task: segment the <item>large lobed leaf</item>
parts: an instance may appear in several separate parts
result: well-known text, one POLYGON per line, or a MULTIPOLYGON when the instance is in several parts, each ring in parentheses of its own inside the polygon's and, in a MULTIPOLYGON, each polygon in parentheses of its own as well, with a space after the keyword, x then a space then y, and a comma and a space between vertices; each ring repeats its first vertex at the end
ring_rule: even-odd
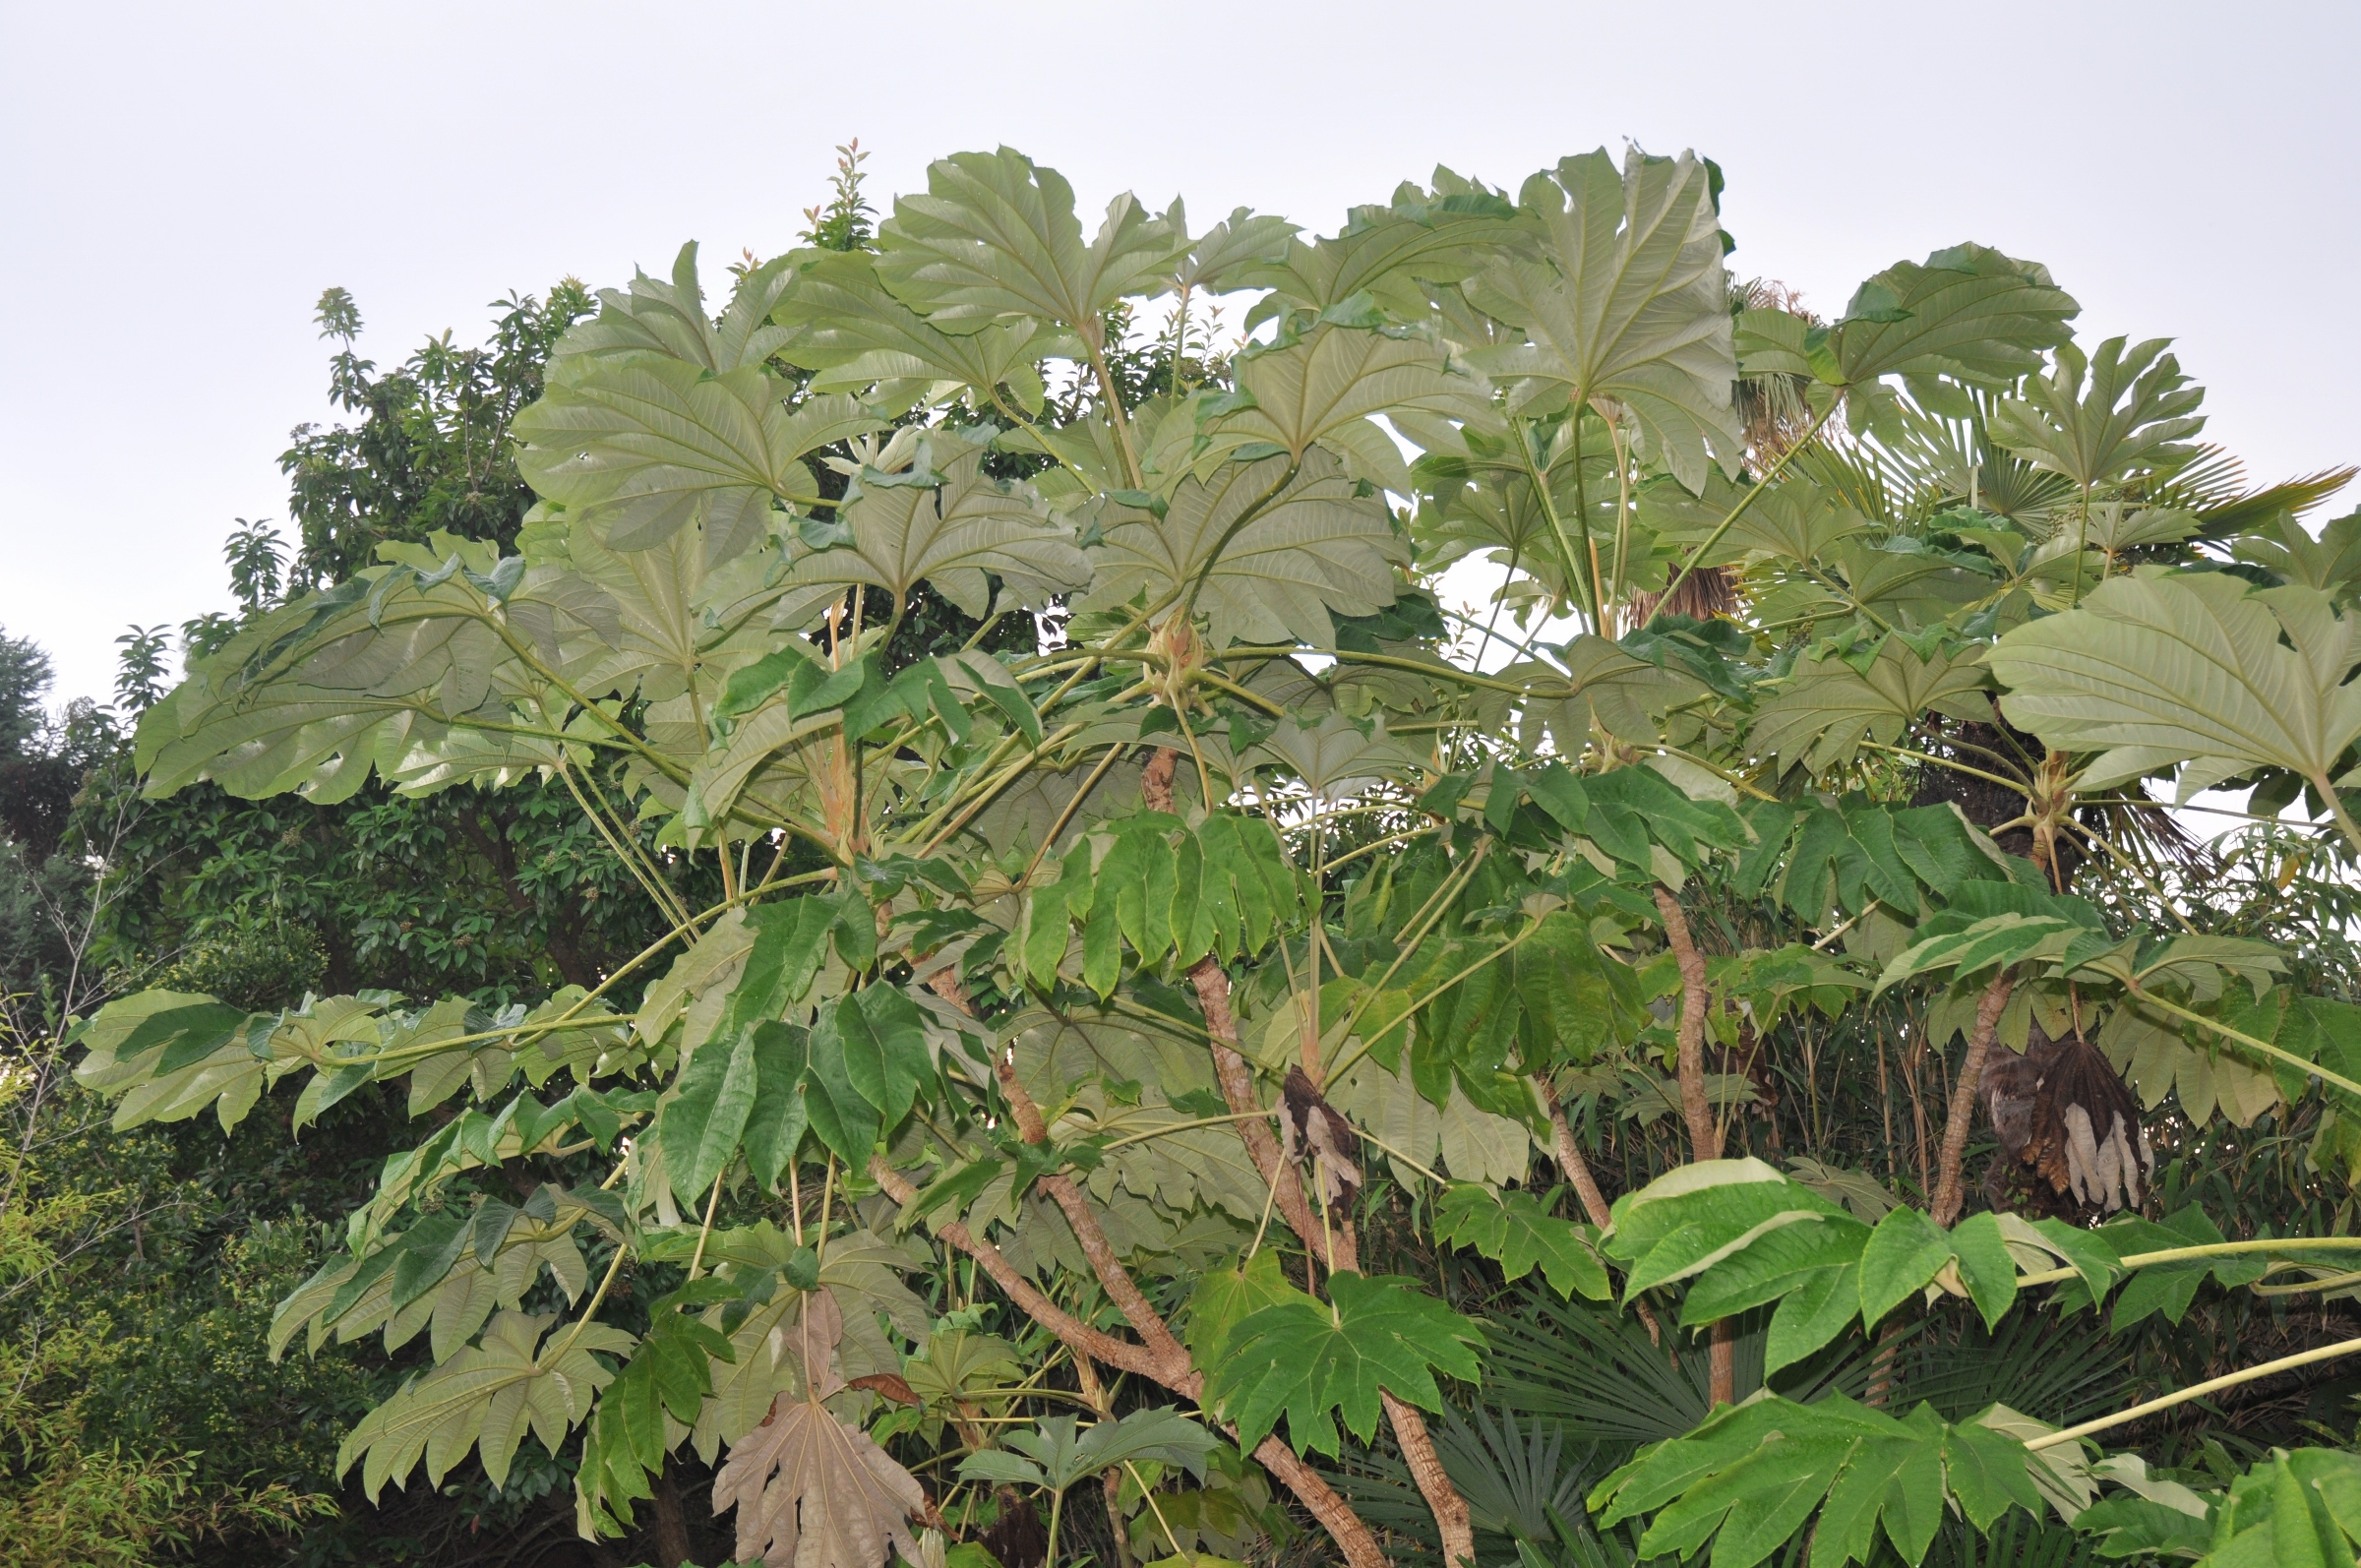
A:
POLYGON ((1922 657, 1899 638, 1888 638, 1864 671, 1839 658, 1800 661, 1791 675, 1758 708, 1748 733, 1752 746, 1786 772, 1799 766, 1815 776, 1851 764, 1865 742, 1891 747, 1910 726, 1933 714, 1988 723, 1991 705, 1983 693, 1985 675, 1975 651, 1922 657))
POLYGON ((1950 805, 1899 809, 1851 797, 1838 807, 1767 801, 1750 803, 1744 814, 1756 841, 1739 855, 1735 884, 1744 896, 1770 896, 1808 924, 1820 924, 1836 909, 1857 917, 1879 903, 1902 919, 1911 919, 1925 907, 1928 893, 1940 901, 1983 896, 1961 891, 1967 882, 2002 882, 2008 875, 2006 859, 1950 805))
POLYGON ((1898 1208, 1870 1228, 1800 1183, 1757 1160, 1694 1162, 1616 1201, 1603 1250, 1626 1271, 1625 1297, 1662 1286, 1690 1281, 1681 1321, 1693 1328, 1775 1302, 1766 1350, 1765 1370, 1773 1372, 1819 1350, 1857 1320, 1872 1328, 1906 1298, 1932 1286, 1969 1297, 1989 1324, 2007 1310, 2017 1292, 2014 1256, 1998 1218, 1979 1214, 1945 1233, 1915 1209, 1898 1208))
POLYGON ((1536 243, 1537 257, 1495 259, 1467 285, 1472 299, 1490 316, 1526 329, 1528 344, 1482 349, 1472 356, 1483 370, 1512 383, 1511 408, 1569 398, 1578 408, 1596 398, 1619 403, 1637 420, 1644 449, 1693 490, 1704 486, 1709 453, 1733 466, 1740 443, 1731 391, 1736 375, 1719 220, 1707 167, 1692 155, 1650 157, 1634 148, 1620 171, 1604 150, 1570 158, 1525 182, 1518 209, 1536 243))
POLYGON ((1546 1214, 1544 1204, 1531 1193, 1487 1190, 1484 1186, 1461 1183, 1447 1188, 1435 1201, 1435 1236, 1442 1242, 1469 1246, 1500 1263, 1504 1277, 1513 1283, 1539 1267, 1552 1289, 1563 1298, 1578 1294, 1591 1300, 1606 1299, 1612 1291, 1597 1255, 1597 1230, 1546 1214))
POLYGON ((1054 520, 1031 489, 993 478, 983 470, 984 448, 946 433, 932 433, 913 444, 911 466, 888 474, 867 469, 855 477, 860 491, 840 512, 850 540, 829 548, 798 552, 779 580, 788 592, 778 614, 784 624, 801 625, 855 584, 881 588, 898 609, 920 581, 928 581, 968 615, 982 618, 992 606, 989 573, 1002 579, 1016 603, 1039 607, 1054 593, 1088 586, 1091 573, 1068 525, 1054 520))
POLYGON ((1151 604, 1193 595, 1218 644, 1236 641, 1332 643, 1334 615, 1367 615, 1394 601, 1394 568, 1408 556, 1382 501, 1364 491, 1324 449, 1313 448, 1299 462, 1284 453, 1219 464, 1207 478, 1185 477, 1179 483, 1163 515, 1112 500, 1095 503, 1092 512, 1105 541, 1089 553, 1097 575, 1078 609, 1112 608, 1144 593, 1151 604))
POLYGON ((1252 1449, 1286 1416, 1290 1442, 1300 1451, 1339 1452, 1336 1417, 1364 1443, 1373 1435, 1382 1411, 1380 1391, 1432 1412, 1442 1407, 1434 1370, 1472 1382, 1481 1374, 1482 1332, 1408 1278, 1331 1274, 1325 1304, 1298 1292, 1242 1316, 1228 1333, 1208 1366, 1206 1399, 1238 1427, 1241 1448, 1252 1449))
POLYGON ((1940 375, 1978 385, 2002 385, 2039 366, 2041 352, 2068 339, 2066 322, 2080 311, 2076 300, 2055 286, 2046 269, 1969 242, 1933 253, 1924 264, 1899 262, 1861 284, 1842 319, 1830 328, 1813 329, 1797 316, 1779 310, 1742 311, 1735 331, 1738 355, 1747 374, 1777 373, 1813 378, 1832 388, 1856 389, 1889 375, 1923 378, 1940 375))
POLYGON ((1689 1436, 1657 1445, 1602 1481, 1588 1499, 1604 1527, 1653 1515, 1638 1547, 1643 1554, 1687 1557, 1712 1540, 1715 1568, 1751 1568, 1782 1548, 1814 1519, 1807 1568, 1872 1563, 1881 1536, 1910 1568, 1923 1561, 1947 1510, 1957 1509, 1978 1531, 1988 1530, 2012 1506, 2038 1515, 2042 1502, 2024 1444, 1983 1421, 1946 1422, 1924 1404, 1901 1419, 1834 1395, 1806 1406, 1775 1397, 1722 1410, 1689 1436))
POLYGON ((955 153, 929 166, 927 193, 902 196, 879 232, 879 273, 898 297, 946 324, 1014 315, 1057 324, 1095 341, 1107 312, 1125 296, 1163 293, 1190 244, 1184 228, 1170 216, 1151 215, 1128 192, 1112 200, 1097 236, 1085 244, 1071 187, 1059 174, 1003 146, 996 152, 955 153))
POLYGON ((772 319, 796 330, 780 350, 781 357, 817 372, 810 389, 817 393, 873 392, 868 401, 893 412, 939 402, 973 391, 986 404, 1006 395, 1028 414, 1038 415, 1045 395, 1037 361, 1059 344, 1059 336, 1050 325, 1025 318, 962 333, 946 332, 888 293, 878 277, 874 259, 867 252, 826 253, 804 258, 772 319))
POLYGON ((1244 351, 1237 363, 1238 391, 1222 400, 1232 411, 1203 428, 1210 444, 1226 449, 1263 443, 1284 449, 1299 461, 1319 442, 1348 456, 1359 475, 1397 493, 1410 494, 1411 479, 1391 436, 1370 422, 1374 417, 1403 411, 1462 421, 1485 419, 1490 414, 1489 387, 1450 354, 1449 345, 1400 331, 1382 332, 1324 323, 1273 345, 1244 351))
POLYGON ((1988 660, 2006 690, 2001 704, 2009 719, 2058 749, 2101 753, 2083 773, 2083 787, 2094 788, 2178 766, 2181 796, 2263 767, 2284 768, 2326 791, 2344 753, 2361 737, 2361 688, 2347 679, 2361 656, 2361 622, 2339 616, 2327 592, 2298 585, 2260 590, 2227 573, 2153 574, 2143 573, 2105 582, 2073 611, 2022 625, 2001 638, 1988 660))
POLYGON ((2206 420, 2195 412, 2204 395, 2180 370, 2164 339, 2151 339, 2128 348, 2120 335, 2101 342, 2094 356, 2086 356, 2070 342, 2058 345, 2054 371, 2028 378, 2022 397, 2000 401, 1989 419, 1996 439, 2038 467, 2062 475, 2086 493, 2138 472, 2176 468, 2195 453, 2182 440, 2201 429, 2206 420))
POLYGON ((780 1393, 762 1424, 733 1445, 712 1488, 714 1513, 738 1510, 736 1555, 741 1561, 757 1558, 774 1568, 873 1568, 885 1560, 889 1545, 907 1561, 923 1560, 909 1518, 928 1509, 927 1497, 917 1480, 865 1433, 831 1414, 821 1401, 845 1387, 829 1358, 844 1324, 830 1297, 811 1296, 790 1343, 796 1346, 805 1374, 805 1394, 780 1393))
POLYGON ((584 522, 603 524, 610 547, 628 552, 659 544, 694 521, 703 524, 710 560, 726 560, 762 540, 774 502, 814 505, 823 498, 803 456, 830 444, 883 428, 885 422, 845 396, 812 398, 790 409, 791 386, 751 365, 717 374, 694 362, 651 356, 626 358, 554 383, 542 399, 518 415, 514 432, 525 445, 519 467, 542 496, 564 505, 584 522))
POLYGON ((369 1413, 339 1446, 337 1475, 363 1460, 362 1488, 374 1503, 388 1478, 400 1481, 423 1457, 430 1484, 440 1484, 444 1476, 479 1442, 485 1471, 497 1486, 504 1483, 517 1444, 529 1426, 548 1452, 560 1452, 570 1428, 588 1415, 593 1398, 615 1375, 593 1353, 628 1353, 633 1337, 599 1323, 558 1327, 549 1346, 540 1344, 556 1320, 552 1316, 506 1312, 493 1322, 480 1343, 411 1380, 390 1400, 369 1413))
POLYGON ((1154 965, 1171 953, 1183 969, 1210 953, 1222 958, 1261 949, 1279 924, 1301 906, 1300 875, 1267 820, 1225 813, 1213 814, 1191 832, 1166 814, 1143 813, 1098 828, 1067 852, 1059 880, 1036 887, 1027 902, 1014 942, 1018 971, 1047 993, 1068 955, 1070 928, 1081 930, 1083 980, 1103 997, 1111 994, 1120 972, 1122 947, 1127 944, 1139 965, 1154 965))
MULTIPOLYGON (((110 1002, 91 1018, 75 1076, 84 1086, 119 1099, 113 1117, 117 1128, 186 1119, 212 1107, 225 1129, 235 1126, 256 1104, 262 1090, 299 1072, 311 1074, 292 1114, 297 1129, 367 1083, 409 1077, 411 1114, 422 1113, 471 1082, 478 1100, 489 1102, 520 1072, 537 1089, 563 1069, 585 1081, 601 1059, 619 1060, 626 1037, 604 1002, 590 1003, 577 988, 568 988, 529 1011, 520 1004, 498 1015, 455 997, 414 1013, 397 1012, 389 994, 307 998, 300 1007, 251 1014, 203 995, 149 990, 110 1002)), ((493 1137, 495 1142, 522 1129, 512 1116, 493 1137)))
POLYGON ((1061 1492, 1116 1466, 1149 1462, 1183 1469, 1202 1479, 1206 1456, 1219 1446, 1219 1439, 1171 1406, 1132 1411, 1117 1419, 1103 1419, 1078 1436, 1075 1417, 1043 1417, 1035 1431, 1016 1430, 1005 1435, 1006 1450, 986 1450, 963 1461, 958 1471, 962 1478, 1048 1487, 1061 1492))

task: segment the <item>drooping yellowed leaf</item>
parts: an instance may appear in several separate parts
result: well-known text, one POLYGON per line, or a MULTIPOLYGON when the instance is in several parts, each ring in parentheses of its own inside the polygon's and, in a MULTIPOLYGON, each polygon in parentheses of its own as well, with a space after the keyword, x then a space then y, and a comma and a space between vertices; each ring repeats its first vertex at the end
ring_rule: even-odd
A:
POLYGON ((435 1484, 480 1441, 483 1468, 496 1484, 504 1483, 518 1441, 529 1426, 549 1452, 559 1452, 571 1427, 587 1416, 594 1396, 614 1375, 592 1353, 628 1354, 634 1337, 607 1325, 558 1326, 550 1346, 536 1350, 557 1319, 553 1315, 507 1312, 493 1322, 480 1343, 420 1375, 363 1418, 339 1447, 337 1475, 363 1460, 363 1490, 374 1503, 388 1478, 400 1483, 423 1457, 430 1484, 435 1484))

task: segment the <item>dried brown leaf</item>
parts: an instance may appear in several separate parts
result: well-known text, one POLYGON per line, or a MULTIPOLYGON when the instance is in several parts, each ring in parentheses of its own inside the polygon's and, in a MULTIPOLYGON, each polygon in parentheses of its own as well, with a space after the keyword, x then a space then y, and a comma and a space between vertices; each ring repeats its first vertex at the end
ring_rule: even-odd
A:
POLYGON ((757 1557, 774 1568, 880 1568, 890 1543, 909 1561, 919 1561, 919 1546, 907 1521, 928 1506, 918 1481, 864 1433, 833 1417, 820 1403, 781 1394, 763 1424, 734 1447, 715 1479, 713 1495, 715 1512, 738 1508, 736 1554, 741 1561, 757 1557))
MULTIPOLYGON (((833 1365, 833 1351, 843 1332, 842 1312, 829 1292, 808 1294, 786 1332, 789 1347, 805 1368, 804 1398, 781 1392, 761 1425, 735 1444, 714 1481, 714 1512, 738 1508, 737 1559, 759 1558, 773 1568, 878 1568, 890 1543, 909 1561, 921 1560, 908 1518, 928 1511, 928 1501, 916 1478, 856 1427, 837 1419, 819 1402, 847 1386, 833 1365)), ((873 1375, 850 1385, 877 1389, 880 1380, 873 1375)), ((899 1377, 900 1393, 918 1403, 899 1377)))

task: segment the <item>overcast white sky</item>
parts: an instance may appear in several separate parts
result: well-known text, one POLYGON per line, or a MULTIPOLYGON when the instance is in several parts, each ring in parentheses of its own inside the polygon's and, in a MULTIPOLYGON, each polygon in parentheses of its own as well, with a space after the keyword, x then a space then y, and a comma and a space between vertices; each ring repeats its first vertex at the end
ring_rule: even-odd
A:
POLYGON ((1200 226, 1241 202, 1321 229, 1439 161, 1505 185, 1564 153, 1634 139, 1655 152, 1693 147, 1725 166, 1734 270, 1784 278, 1832 314, 1870 271, 1968 238, 2045 262, 2084 304, 2083 334, 2175 335, 2184 366, 2210 387, 2210 430, 2266 480, 2361 458, 2353 417, 2361 317, 2355 200, 2361 10, 2351 5, 1634 3, 1083 4, 517 4, 119 5, 0 0, 0 296, 16 301, 0 363, 0 627, 51 648, 64 695, 104 693, 125 624, 176 622, 227 603, 218 546, 234 515, 285 517, 276 458, 291 425, 330 416, 311 305, 327 284, 352 289, 368 322, 362 351, 388 365, 432 332, 479 339, 494 297, 571 274, 609 285, 698 237, 710 262, 788 247, 847 137, 872 148, 876 195, 920 187, 932 156, 1006 142, 1064 171, 1091 210, 1124 187, 1157 206, 1180 192, 1200 226))

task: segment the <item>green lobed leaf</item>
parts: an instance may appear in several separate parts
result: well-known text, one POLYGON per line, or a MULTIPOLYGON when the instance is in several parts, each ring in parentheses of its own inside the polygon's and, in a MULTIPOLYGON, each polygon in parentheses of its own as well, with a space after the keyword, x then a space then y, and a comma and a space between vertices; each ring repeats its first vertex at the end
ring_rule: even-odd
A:
POLYGON ((1059 324, 1087 337, 1100 333, 1104 317, 1123 296, 1162 293, 1189 243, 1184 228, 1165 216, 1150 215, 1129 193, 1115 198, 1095 238, 1084 243, 1071 187, 1059 174, 1005 147, 995 151, 955 153, 929 166, 927 192, 899 197, 893 215, 879 227, 878 272, 894 295, 943 324, 1017 315, 1059 324))
POLYGON ((1736 376, 1719 219, 1708 168, 1692 155, 1651 157, 1633 148, 1619 169, 1604 149, 1565 160, 1527 181, 1519 195, 1519 214, 1535 240, 1534 256, 1495 259, 1468 284, 1471 299, 1491 317, 1525 328, 1527 344, 1481 349, 1472 356, 1482 368, 1511 385, 1511 411, 1556 399, 1579 408, 1593 399, 1612 399, 1637 420, 1641 447, 1693 490, 1704 484, 1708 454, 1733 465, 1740 443, 1730 392, 1736 376))
POLYGON ((2141 574, 2107 580, 2073 610, 2017 627, 1995 645, 1989 661, 2006 690, 2003 712, 2055 748, 2101 753, 2083 772, 2080 787, 2093 789, 2179 765, 2181 796, 2261 767, 2277 767, 2328 788, 2345 752, 2361 737, 2361 688, 2346 679, 2361 658, 2361 621, 2339 617, 2328 593, 2296 586, 2260 590, 2227 573, 2141 574))
POLYGON ((1538 1267, 1559 1297, 1603 1300, 1611 1297, 1611 1287, 1595 1251, 1597 1229, 1548 1215, 1545 1204, 1531 1193, 1511 1191, 1494 1192, 1479 1184, 1455 1182, 1435 1198, 1435 1236, 1440 1242, 1469 1246, 1501 1264, 1504 1277, 1513 1283, 1538 1267))
POLYGON ((370 1412, 345 1438, 338 1451, 337 1476, 362 1460, 362 1489, 374 1502, 388 1479, 401 1480, 423 1459, 429 1482, 435 1484, 480 1441, 483 1467, 496 1485, 504 1483, 516 1446, 528 1426, 549 1452, 560 1451, 572 1426, 585 1417, 595 1397, 615 1376, 592 1353, 623 1354, 633 1349, 632 1336, 601 1324, 558 1328, 551 1346, 540 1347, 555 1319, 507 1311, 494 1320, 480 1342, 406 1383, 394 1397, 370 1412))
POLYGON ((1235 1325, 1223 1339, 1223 1358, 1208 1370, 1207 1397, 1239 1428, 1241 1445, 1250 1449, 1286 1416, 1290 1443, 1300 1451, 1339 1452, 1336 1418, 1364 1443, 1373 1435, 1381 1413, 1380 1390, 1431 1412, 1442 1406, 1433 1370, 1474 1382, 1480 1374, 1481 1331, 1407 1278, 1338 1274, 1329 1276, 1330 1303, 1292 1299, 1258 1309, 1235 1325))
POLYGON ((1911 1568, 1924 1559, 1947 1505, 1955 1502, 1980 1532, 2014 1506, 2037 1513, 2041 1505, 2025 1446, 1977 1422, 1946 1423, 1924 1405, 1900 1419, 1834 1395, 1806 1405, 1772 1397, 1723 1409, 1690 1435, 1654 1446, 1602 1481, 1588 1499, 1604 1529, 1637 1518, 1651 1519, 1638 1547, 1643 1554, 1689 1555, 1713 1541, 1716 1565, 1749 1568, 1780 1550, 1811 1522, 1810 1568, 1873 1562, 1881 1536, 1911 1568))

